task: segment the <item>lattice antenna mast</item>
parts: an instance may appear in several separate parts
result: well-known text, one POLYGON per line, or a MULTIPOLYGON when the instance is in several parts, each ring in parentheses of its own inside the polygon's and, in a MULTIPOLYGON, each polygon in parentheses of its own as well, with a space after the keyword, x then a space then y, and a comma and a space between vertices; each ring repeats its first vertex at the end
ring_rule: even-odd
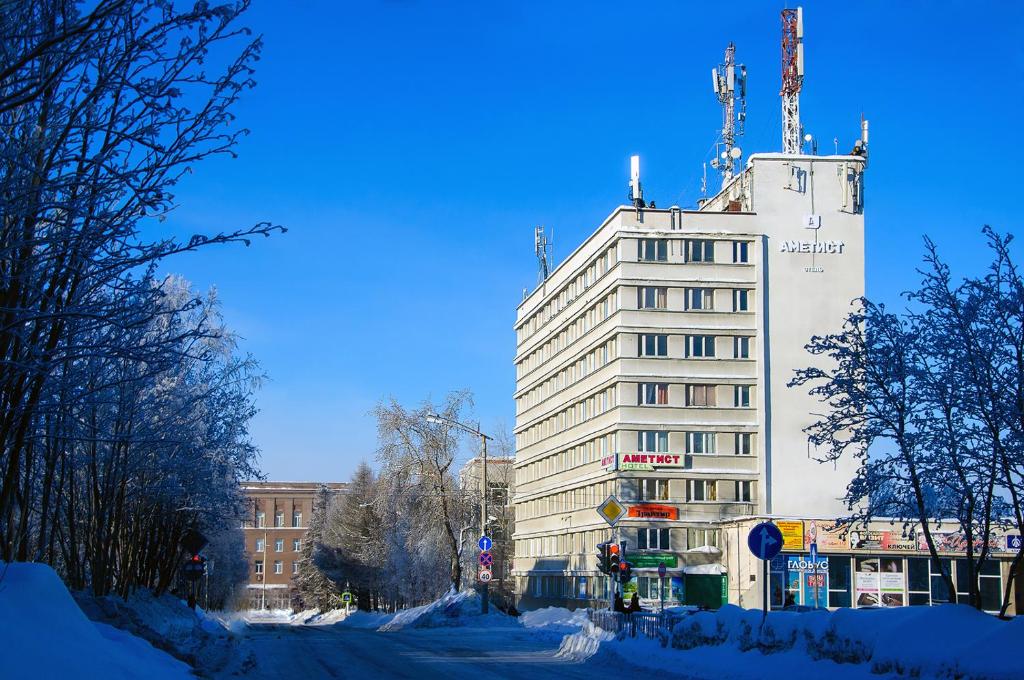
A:
POLYGON ((735 62, 735 45, 731 42, 725 50, 724 62, 712 71, 713 85, 715 93, 722 107, 722 140, 717 149, 716 157, 712 161, 712 167, 720 171, 723 177, 723 185, 734 176, 736 167, 743 152, 736 145, 736 138, 743 135, 746 113, 745 93, 746 71, 745 66, 741 64, 737 66, 735 62))
POLYGON ((543 283, 549 275, 550 262, 551 256, 551 246, 544 232, 544 226, 537 226, 535 229, 535 252, 538 262, 538 284, 543 283))
POLYGON ((782 31, 781 54, 782 58, 782 87, 780 93, 782 100, 783 142, 783 154, 800 154, 802 132, 799 113, 799 96, 804 76, 802 8, 786 9, 781 11, 782 31))

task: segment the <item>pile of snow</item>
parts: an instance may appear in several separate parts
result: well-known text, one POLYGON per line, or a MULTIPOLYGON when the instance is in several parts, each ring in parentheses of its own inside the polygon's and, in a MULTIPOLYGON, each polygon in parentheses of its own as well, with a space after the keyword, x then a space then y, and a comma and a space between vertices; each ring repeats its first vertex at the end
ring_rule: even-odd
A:
POLYGON ((523 613, 519 619, 524 627, 534 629, 550 629, 571 631, 581 629, 588 620, 587 612, 583 609, 572 611, 566 608, 554 607, 548 607, 523 613))
POLYGON ((616 635, 593 625, 585 615, 580 622, 580 628, 577 632, 566 635, 563 639, 556 656, 577 661, 585 661, 598 652, 602 643, 610 642, 615 639, 616 635))
POLYGON ((429 604, 400 611, 377 629, 382 632, 393 632, 408 628, 418 628, 471 625, 508 625, 509 617, 492 607, 487 615, 481 614, 481 602, 479 594, 468 590, 457 593, 453 588, 441 598, 429 604))
POLYGON ((3 663, 4 675, 11 677, 61 677, 106 680, 113 678, 138 678, 144 668, 146 680, 165 680, 193 678, 189 666, 154 647, 146 641, 111 626, 89 620, 52 569, 48 565, 28 563, 0 564, 0 637, 6 651, 3 663))
MULTIPOLYGON (((1024 647, 1024 618, 1003 621, 964 605, 827 611, 770 613, 762 628, 762 612, 727 605, 716 611, 704 611, 687 616, 658 640, 625 638, 606 647, 633 663, 666 670, 684 667, 695 675, 742 678, 771 677, 809 672, 826 673, 834 680, 844 677, 862 677, 867 673, 921 677, 962 678, 997 680, 1021 677, 1020 663, 1014 651, 1024 647)), ((614 637, 604 631, 586 627, 563 641, 564 655, 579 659, 587 658, 614 637)))
POLYGON ((118 596, 97 597, 85 592, 75 592, 73 596, 84 613, 95 622, 107 624, 148 641, 154 646, 167 652, 206 673, 216 672, 230 663, 236 650, 237 636, 222 621, 198 608, 194 611, 182 600, 168 593, 156 597, 149 590, 141 589, 134 592, 126 601, 118 596))

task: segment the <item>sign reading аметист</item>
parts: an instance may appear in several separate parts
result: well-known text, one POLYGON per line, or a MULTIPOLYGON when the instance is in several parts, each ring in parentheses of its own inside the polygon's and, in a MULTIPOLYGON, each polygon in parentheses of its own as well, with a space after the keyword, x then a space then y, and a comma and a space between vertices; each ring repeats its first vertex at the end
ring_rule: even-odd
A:
POLYGON ((780 241, 779 252, 788 253, 809 253, 840 254, 844 252, 846 242, 832 240, 826 241, 784 240, 780 241))

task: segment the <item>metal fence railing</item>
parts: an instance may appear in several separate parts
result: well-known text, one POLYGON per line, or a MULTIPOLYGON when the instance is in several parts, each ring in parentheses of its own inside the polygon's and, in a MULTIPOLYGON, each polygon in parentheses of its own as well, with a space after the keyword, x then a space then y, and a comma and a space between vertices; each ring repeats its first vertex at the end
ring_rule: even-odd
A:
POLYGON ((634 637, 638 635, 653 639, 659 639, 659 630, 664 629, 671 630, 681 617, 675 614, 664 612, 641 612, 623 613, 605 609, 601 610, 588 610, 589 619, 594 625, 614 634, 622 634, 634 637))

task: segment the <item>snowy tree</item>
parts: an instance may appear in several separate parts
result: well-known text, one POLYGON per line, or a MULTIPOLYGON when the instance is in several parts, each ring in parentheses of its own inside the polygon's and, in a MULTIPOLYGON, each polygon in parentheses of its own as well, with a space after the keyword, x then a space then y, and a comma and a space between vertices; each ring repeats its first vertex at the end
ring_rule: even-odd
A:
POLYGON ((382 587, 382 576, 387 560, 387 548, 381 519, 375 507, 377 499, 377 480, 371 467, 363 460, 353 474, 346 492, 332 510, 325 532, 325 540, 335 549, 337 573, 353 587, 357 607, 364 610, 379 609, 382 587))
MULTIPOLYGON (((824 449, 826 462, 848 454, 858 457, 860 466, 845 495, 851 512, 843 523, 862 523, 877 517, 896 518, 908 533, 920 530, 934 561, 942 566, 947 590, 955 598, 953 575, 945 572, 946 563, 938 561, 934 532, 942 527, 942 519, 954 519, 963 541, 970 604, 981 607, 978 574, 990 557, 994 529, 1022 528, 1021 503, 1024 385, 1024 287, 1008 251, 1010 239, 984 229, 995 258, 987 275, 956 284, 932 242, 927 240, 921 287, 907 294, 911 307, 899 315, 862 298, 840 333, 812 338, 806 349, 826 361, 799 371, 790 386, 807 386, 826 406, 826 412, 807 430, 812 443, 824 449)), ((1012 576, 1005 586, 1003 608, 1005 612, 1013 582, 1012 576)))
POLYGON ((453 392, 439 406, 426 402, 416 409, 407 409, 393 399, 378 405, 375 411, 378 424, 378 445, 377 458, 381 468, 378 484, 378 507, 386 528, 392 532, 392 547, 390 553, 393 559, 411 558, 418 563, 416 588, 404 588, 412 596, 439 595, 444 586, 458 589, 462 580, 461 545, 465 528, 473 526, 472 507, 454 478, 459 430, 444 423, 430 423, 427 416, 436 414, 449 421, 458 421, 472 404, 468 392, 453 392), (393 543, 396 535, 405 537, 404 555, 398 556, 395 551, 401 549, 393 543), (446 573, 448 578, 437 580, 438 573, 446 573))
POLYGON ((341 603, 337 586, 326 572, 332 565, 329 547, 324 543, 328 519, 331 513, 332 493, 329 487, 321 484, 314 499, 310 521, 302 545, 299 572, 294 579, 296 590, 304 608, 315 608, 325 612, 341 603))

